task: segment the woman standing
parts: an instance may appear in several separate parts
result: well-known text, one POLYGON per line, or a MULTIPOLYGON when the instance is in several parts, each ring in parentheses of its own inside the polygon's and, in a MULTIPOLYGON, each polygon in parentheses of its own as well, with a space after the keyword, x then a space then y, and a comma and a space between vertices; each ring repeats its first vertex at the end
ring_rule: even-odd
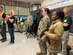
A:
POLYGON ((50 12, 48 8, 42 8, 41 11, 42 18, 39 23, 37 34, 37 38, 39 42, 39 45, 41 52, 38 52, 37 55, 47 55, 47 47, 45 43, 44 41, 43 43, 44 36, 44 32, 49 28, 50 24, 50 19, 48 15, 50 14, 50 12))
POLYGON ((61 11, 57 11, 53 12, 52 16, 52 20, 53 20, 52 24, 49 29, 49 31, 46 31, 44 34, 48 37, 49 41, 49 47, 48 45, 49 55, 58 55, 56 54, 60 51, 61 47, 61 42, 62 42, 61 38, 63 34, 64 30, 63 25, 60 19, 63 18, 60 12, 61 11))
POLYGON ((9 11, 9 16, 7 22, 8 26, 8 30, 10 35, 11 41, 10 39, 10 44, 12 44, 16 41, 13 40, 15 40, 14 33, 14 22, 15 18, 14 15, 14 11, 12 10, 9 11))

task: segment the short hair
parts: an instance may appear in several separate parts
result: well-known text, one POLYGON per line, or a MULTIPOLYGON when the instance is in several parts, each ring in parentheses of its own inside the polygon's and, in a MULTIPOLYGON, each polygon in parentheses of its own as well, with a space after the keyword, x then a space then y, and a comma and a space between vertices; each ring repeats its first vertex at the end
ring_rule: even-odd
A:
POLYGON ((9 11, 13 14, 11 15, 14 15, 14 11, 12 10, 9 11))
POLYGON ((0 9, 1 7, 3 11, 3 6, 0 6, 0 9))
POLYGON ((68 7, 64 7, 63 10, 65 9, 69 12, 70 12, 70 8, 68 7))

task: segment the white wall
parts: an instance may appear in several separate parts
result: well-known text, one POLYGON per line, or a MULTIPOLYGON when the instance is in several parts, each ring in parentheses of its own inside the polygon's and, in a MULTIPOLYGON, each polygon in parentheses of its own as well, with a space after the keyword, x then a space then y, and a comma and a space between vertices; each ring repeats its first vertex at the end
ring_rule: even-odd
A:
POLYGON ((53 9, 66 6, 73 5, 73 0, 45 0, 41 2, 41 7, 46 7, 50 9, 53 9))

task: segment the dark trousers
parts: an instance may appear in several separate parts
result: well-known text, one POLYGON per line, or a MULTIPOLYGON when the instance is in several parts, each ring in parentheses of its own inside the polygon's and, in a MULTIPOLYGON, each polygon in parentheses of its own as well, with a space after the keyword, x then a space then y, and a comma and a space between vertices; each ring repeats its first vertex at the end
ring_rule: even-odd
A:
POLYGON ((6 24, 3 24, 2 31, 1 30, 1 35, 3 39, 7 39, 6 36, 6 24))
POLYGON ((14 28, 8 28, 9 33, 10 35, 11 41, 9 41, 14 43, 14 38, 15 40, 14 33, 14 28))

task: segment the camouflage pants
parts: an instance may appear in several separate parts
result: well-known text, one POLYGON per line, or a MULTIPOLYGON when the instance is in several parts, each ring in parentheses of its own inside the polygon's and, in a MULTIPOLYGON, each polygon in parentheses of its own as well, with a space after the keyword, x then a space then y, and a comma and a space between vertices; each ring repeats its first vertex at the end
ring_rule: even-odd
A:
POLYGON ((69 37, 69 31, 64 31, 62 38, 62 51, 63 55, 67 55, 67 45, 69 37))
POLYGON ((41 52, 47 54, 47 46, 45 42, 46 42, 47 38, 46 37, 42 37, 40 41, 39 39, 39 44, 41 52))

